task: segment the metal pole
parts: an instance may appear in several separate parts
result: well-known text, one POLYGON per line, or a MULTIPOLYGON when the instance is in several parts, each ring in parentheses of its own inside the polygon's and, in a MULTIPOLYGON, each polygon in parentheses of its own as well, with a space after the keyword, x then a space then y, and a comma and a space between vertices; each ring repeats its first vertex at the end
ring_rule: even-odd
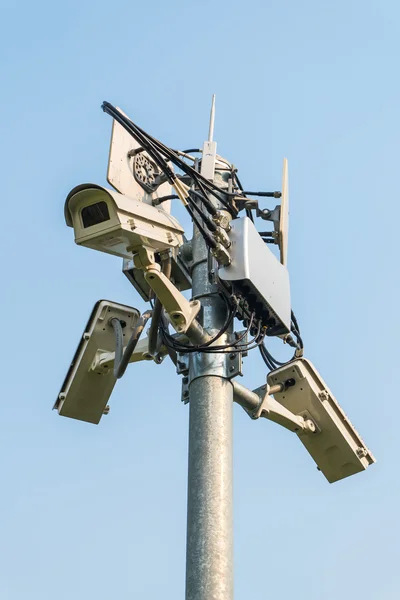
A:
MULTIPOLYGON (((232 478, 232 430, 233 388, 231 383, 226 377, 226 354, 202 354, 190 354, 189 421, 189 451, 186 589, 186 600, 233 600, 233 553, 232 478)), ((226 319, 226 307, 222 299, 215 293, 217 288, 209 279, 208 252, 204 241, 198 230, 194 227, 193 244, 193 254, 194 266, 192 272, 193 296, 202 296, 203 307, 200 322, 213 335, 220 330, 226 319)), ((217 344, 224 343, 226 335, 218 340, 217 344)))

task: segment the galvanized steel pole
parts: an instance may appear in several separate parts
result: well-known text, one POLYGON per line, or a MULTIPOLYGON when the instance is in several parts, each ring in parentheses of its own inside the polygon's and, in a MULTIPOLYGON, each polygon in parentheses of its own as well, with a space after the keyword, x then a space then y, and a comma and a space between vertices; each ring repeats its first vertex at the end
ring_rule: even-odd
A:
MULTIPOLYGON (((227 354, 190 354, 189 423, 189 451, 186 588, 186 600, 233 600, 233 552, 232 477, 232 431, 233 387, 226 375, 227 354)), ((201 324, 210 334, 216 334, 226 322, 227 310, 224 302, 217 293, 217 286, 210 282, 208 251, 203 238, 195 226, 193 240, 193 268, 192 273, 193 297, 200 296, 203 308, 200 317, 201 324)), ((216 343, 223 344, 227 338, 225 334, 216 343)))

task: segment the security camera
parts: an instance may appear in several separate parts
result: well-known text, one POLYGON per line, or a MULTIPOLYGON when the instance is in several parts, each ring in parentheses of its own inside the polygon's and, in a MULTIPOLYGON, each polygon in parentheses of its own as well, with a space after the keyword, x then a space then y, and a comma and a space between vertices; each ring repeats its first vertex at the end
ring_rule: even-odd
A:
POLYGON ((137 309, 110 301, 100 300, 94 307, 63 384, 54 407, 58 411, 59 415, 96 424, 98 424, 105 411, 116 381, 110 361, 104 361, 100 360, 102 356, 110 356, 116 349, 115 333, 110 323, 113 318, 119 319, 123 325, 124 339, 128 341, 141 314, 137 309))
POLYGON ((160 251, 181 246, 183 242, 183 236, 184 230, 176 219, 165 211, 161 209, 94 184, 84 184, 76 187, 68 194, 65 204, 65 218, 67 225, 74 228, 75 238, 76 243, 104 252, 125 258, 132 258, 132 254, 145 245, 154 251, 160 251))
POLYGON ((267 382, 270 387, 281 390, 274 393, 274 399, 295 415, 299 415, 316 426, 309 429, 299 429, 297 435, 329 482, 331 483, 362 471, 375 462, 374 458, 313 365, 307 359, 299 358, 269 373, 267 382))

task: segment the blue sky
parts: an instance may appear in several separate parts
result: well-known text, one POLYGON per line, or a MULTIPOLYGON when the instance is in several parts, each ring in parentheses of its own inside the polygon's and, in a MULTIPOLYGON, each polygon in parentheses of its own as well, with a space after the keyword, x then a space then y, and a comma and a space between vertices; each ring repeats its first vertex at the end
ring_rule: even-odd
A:
MULTIPOLYGON (((121 106, 139 125, 172 147, 198 146, 206 138, 211 94, 217 94, 216 138, 219 152, 237 165, 246 188, 279 189, 282 157, 289 158, 291 206, 289 257, 293 305, 301 325, 307 356, 313 361, 379 461, 367 472, 329 486, 295 437, 270 422, 253 422, 235 405, 235 599, 348 600, 356 594, 366 600, 396 600, 399 596, 399 484, 397 456, 398 252, 399 185, 398 178, 400 88, 398 74, 400 8, 394 1, 218 2, 102 2, 26 2, 2 4, 1 68, 2 262, 1 419, 2 490, 0 496, 0 596, 8 600, 84 600, 184 598, 188 408, 180 404, 180 380, 170 363, 133 365, 114 390, 110 413, 98 427, 58 417, 51 409, 92 306, 101 297, 145 308, 121 272, 120 259, 76 246, 63 218, 63 202, 70 188, 81 182, 105 183, 111 121, 99 108, 104 99, 121 106)), ((253 388, 264 382, 266 371, 254 351, 246 361, 244 383, 253 388)))

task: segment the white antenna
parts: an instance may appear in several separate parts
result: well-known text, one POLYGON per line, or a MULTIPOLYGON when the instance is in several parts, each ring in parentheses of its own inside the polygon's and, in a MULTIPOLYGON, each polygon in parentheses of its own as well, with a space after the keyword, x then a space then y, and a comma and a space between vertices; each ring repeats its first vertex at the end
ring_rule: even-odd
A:
POLYGON ((212 100, 210 115, 209 131, 208 140, 209 142, 213 141, 214 128, 215 118, 215 101, 216 95, 214 94, 213 93, 212 100))
POLYGON ((282 180, 281 203, 280 211, 279 232, 280 260, 283 265, 287 266, 288 239, 289 217, 289 195, 288 172, 288 160, 284 157, 283 165, 282 180))

